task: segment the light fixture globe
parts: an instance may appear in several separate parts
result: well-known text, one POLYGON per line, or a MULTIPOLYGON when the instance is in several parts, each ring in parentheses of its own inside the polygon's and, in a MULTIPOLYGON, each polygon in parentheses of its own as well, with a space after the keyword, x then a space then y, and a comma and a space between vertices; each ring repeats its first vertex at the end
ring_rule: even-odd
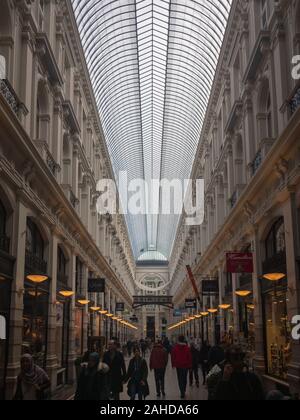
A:
POLYGON ((269 281, 276 282, 281 280, 286 277, 286 274, 282 273, 268 273, 263 275, 263 278, 269 281))
POLYGON ((46 275, 42 274, 30 274, 26 276, 26 279, 34 283, 39 284, 43 283, 49 279, 50 278, 46 275))

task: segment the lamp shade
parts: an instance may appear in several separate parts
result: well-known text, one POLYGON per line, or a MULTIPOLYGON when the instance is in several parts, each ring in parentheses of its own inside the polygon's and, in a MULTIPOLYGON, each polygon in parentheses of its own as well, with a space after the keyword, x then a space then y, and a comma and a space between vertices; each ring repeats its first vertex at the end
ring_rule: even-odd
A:
POLYGON ((96 312, 100 310, 100 307, 90 307, 90 310, 96 312))
POLYGON ((201 312, 200 315, 204 317, 208 316, 209 314, 209 312, 201 312))
POLYGON ((79 299, 78 302, 79 304, 84 305, 88 305, 90 302, 90 300, 86 299, 79 299))
POLYGON ((212 314, 214 314, 218 312, 218 309, 210 308, 212 309, 208 309, 208 312, 212 314))
POLYGON ((62 290, 58 292, 60 293, 59 294, 64 297, 67 298, 74 296, 75 292, 74 291, 66 290, 62 290))
POLYGON ((273 281, 274 282, 279 281, 286 277, 286 274, 282 273, 268 273, 263 275, 263 278, 269 281, 273 281))
POLYGON ((253 292, 249 290, 245 290, 239 289, 235 291, 235 294, 240 297, 247 297, 251 295, 252 293, 253 292))
POLYGON ((32 282, 38 284, 42 283, 48 280, 50 278, 46 275, 42 274, 30 274, 26 276, 27 279, 32 282))
POLYGON ((219 308, 223 310, 227 310, 231 308, 231 305, 229 304, 223 304, 219 305, 219 308))

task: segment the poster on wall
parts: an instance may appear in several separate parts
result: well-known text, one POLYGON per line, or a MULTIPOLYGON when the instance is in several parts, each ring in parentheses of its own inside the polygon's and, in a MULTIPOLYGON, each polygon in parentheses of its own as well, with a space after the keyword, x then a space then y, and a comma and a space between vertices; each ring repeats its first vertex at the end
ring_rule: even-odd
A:
POLYGON ((227 266, 227 272, 235 274, 236 273, 247 273, 252 274, 254 270, 253 258, 253 254, 251 253, 242 253, 232 252, 226 254, 227 266))

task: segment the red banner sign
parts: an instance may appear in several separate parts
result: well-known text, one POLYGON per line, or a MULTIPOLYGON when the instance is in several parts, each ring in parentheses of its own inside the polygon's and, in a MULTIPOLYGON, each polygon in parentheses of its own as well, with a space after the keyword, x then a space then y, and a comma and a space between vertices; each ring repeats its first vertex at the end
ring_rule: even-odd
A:
POLYGON ((227 272, 230 273, 253 273, 254 269, 253 260, 253 254, 251 253, 237 253, 231 252, 233 253, 227 253, 227 272))

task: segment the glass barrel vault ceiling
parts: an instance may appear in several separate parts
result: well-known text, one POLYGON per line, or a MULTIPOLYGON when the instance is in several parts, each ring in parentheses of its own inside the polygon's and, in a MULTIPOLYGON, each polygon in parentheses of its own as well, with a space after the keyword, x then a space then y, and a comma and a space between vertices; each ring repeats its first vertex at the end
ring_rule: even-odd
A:
MULTIPOLYGON (((72 0, 73 5, 108 147, 117 180, 120 171, 127 171, 129 181, 136 179, 184 179, 189 177, 199 138, 229 14, 232 0, 72 0)), ((126 215, 127 223, 136 259, 147 250, 160 252, 168 258, 172 248, 179 220, 179 215, 126 215)), ((151 201, 155 207, 159 202, 159 195, 151 201)), ((145 205, 148 201, 144 193, 145 205)))

